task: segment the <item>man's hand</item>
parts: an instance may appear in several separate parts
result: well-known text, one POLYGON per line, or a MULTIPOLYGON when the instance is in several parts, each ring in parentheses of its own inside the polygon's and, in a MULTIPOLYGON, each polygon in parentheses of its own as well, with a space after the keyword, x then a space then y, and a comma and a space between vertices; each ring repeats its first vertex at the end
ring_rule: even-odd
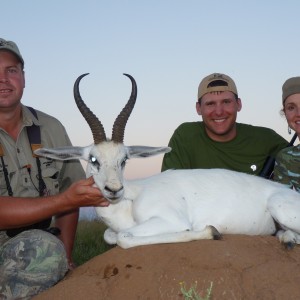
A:
POLYGON ((86 206, 96 206, 107 207, 109 204, 108 200, 105 199, 102 194, 98 187, 95 187, 94 184, 95 183, 93 177, 89 177, 91 178, 81 180, 72 184, 63 194, 64 198, 67 198, 67 200, 73 207, 86 206))

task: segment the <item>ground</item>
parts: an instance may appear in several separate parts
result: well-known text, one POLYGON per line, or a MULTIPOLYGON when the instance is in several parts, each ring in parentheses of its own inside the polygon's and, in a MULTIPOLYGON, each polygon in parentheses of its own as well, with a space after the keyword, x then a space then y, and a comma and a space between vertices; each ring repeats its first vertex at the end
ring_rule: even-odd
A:
POLYGON ((65 279, 50 289, 35 297, 34 300, 59 299, 113 300, 158 299, 185 299, 180 291, 180 283, 185 282, 187 291, 196 281, 198 290, 203 298, 212 281, 212 299, 238 299, 249 300, 300 299, 300 245, 291 250, 286 250, 274 236, 267 236, 225 235, 221 240, 204 240, 184 243, 143 246, 132 248, 126 250, 116 247, 92 259, 68 274, 65 279))

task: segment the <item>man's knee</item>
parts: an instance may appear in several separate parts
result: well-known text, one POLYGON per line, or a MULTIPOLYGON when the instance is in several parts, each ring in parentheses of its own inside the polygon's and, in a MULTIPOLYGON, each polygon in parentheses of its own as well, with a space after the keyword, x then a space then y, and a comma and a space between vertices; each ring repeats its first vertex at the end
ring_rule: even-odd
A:
MULTIPOLYGON (((63 278, 68 269, 66 254, 63 243, 52 234, 39 230, 29 230, 19 234, 5 243, 0 249, 0 268, 1 272, 0 287, 0 295, 7 290, 19 293, 23 289, 22 293, 26 293, 26 289, 30 295, 32 293, 36 294, 52 286, 63 278)), ((17 297, 18 295, 12 295, 17 297)))

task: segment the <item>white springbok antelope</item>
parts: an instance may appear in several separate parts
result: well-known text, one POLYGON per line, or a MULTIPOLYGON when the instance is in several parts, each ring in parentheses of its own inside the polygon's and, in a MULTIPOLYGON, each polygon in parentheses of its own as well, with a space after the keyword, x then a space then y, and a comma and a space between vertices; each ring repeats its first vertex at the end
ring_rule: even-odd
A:
POLYGON ((131 95, 128 102, 114 122, 111 140, 107 139, 103 126, 82 100, 79 91, 79 82, 86 74, 82 74, 76 81, 74 85, 74 95, 77 106, 89 125, 94 139, 94 144, 86 147, 68 147, 53 149, 47 149, 43 148, 36 151, 38 155, 60 160, 83 159, 87 161, 87 176, 93 176, 96 184, 104 196, 111 204, 107 207, 96 208, 97 213, 108 227, 104 235, 105 241, 110 244, 117 244, 123 248, 152 244, 184 242, 201 239, 217 239, 223 234, 270 235, 276 232, 276 222, 282 229, 278 234, 280 241, 291 247, 300 242, 300 195, 296 192, 283 185, 255 176, 222 169, 169 170, 145 179, 128 181, 124 179, 123 172, 126 160, 133 157, 146 157, 171 151, 168 147, 124 146, 123 141, 125 127, 136 101, 137 89, 134 78, 127 74, 123 74, 130 78, 132 85, 131 95))

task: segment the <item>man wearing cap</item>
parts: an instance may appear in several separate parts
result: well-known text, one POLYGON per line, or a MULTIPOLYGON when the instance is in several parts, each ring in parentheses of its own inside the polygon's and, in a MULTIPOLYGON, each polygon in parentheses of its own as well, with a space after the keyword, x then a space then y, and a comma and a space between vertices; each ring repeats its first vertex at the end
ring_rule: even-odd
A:
MULTIPOLYGON (((284 149, 279 152, 276 158, 276 162, 274 170, 274 180, 287 185, 292 188, 300 192, 300 144, 295 146, 289 147, 284 149)), ((288 122, 289 130, 293 129, 296 133, 299 140, 300 134, 300 77, 292 77, 285 81, 282 87, 282 99, 283 107, 282 112, 285 116, 288 122)))
POLYGON ((78 206, 107 206, 108 202, 103 198, 99 190, 93 187, 93 178, 85 179, 85 174, 79 161, 60 162, 36 157, 33 153, 34 146, 51 148, 72 145, 63 125, 56 119, 42 112, 24 106, 21 101, 25 84, 24 61, 17 46, 14 42, 0 38, 0 299, 27 299, 53 285, 65 276, 67 270, 73 268, 72 251, 78 218, 78 206), (49 229, 52 217, 55 216, 53 230, 49 229), (38 144, 31 143, 33 137, 38 144))
POLYGON ((274 131, 268 128, 254 126, 236 122, 237 114, 242 108, 242 104, 241 100, 238 96, 238 92, 234 81, 228 75, 217 73, 213 73, 202 80, 199 85, 196 106, 196 111, 202 118, 202 122, 187 122, 180 125, 173 134, 168 145, 172 148, 172 151, 164 155, 162 166, 162 171, 169 169, 222 168, 258 175, 261 171, 268 157, 275 157, 278 151, 287 146, 288 142, 274 131))

